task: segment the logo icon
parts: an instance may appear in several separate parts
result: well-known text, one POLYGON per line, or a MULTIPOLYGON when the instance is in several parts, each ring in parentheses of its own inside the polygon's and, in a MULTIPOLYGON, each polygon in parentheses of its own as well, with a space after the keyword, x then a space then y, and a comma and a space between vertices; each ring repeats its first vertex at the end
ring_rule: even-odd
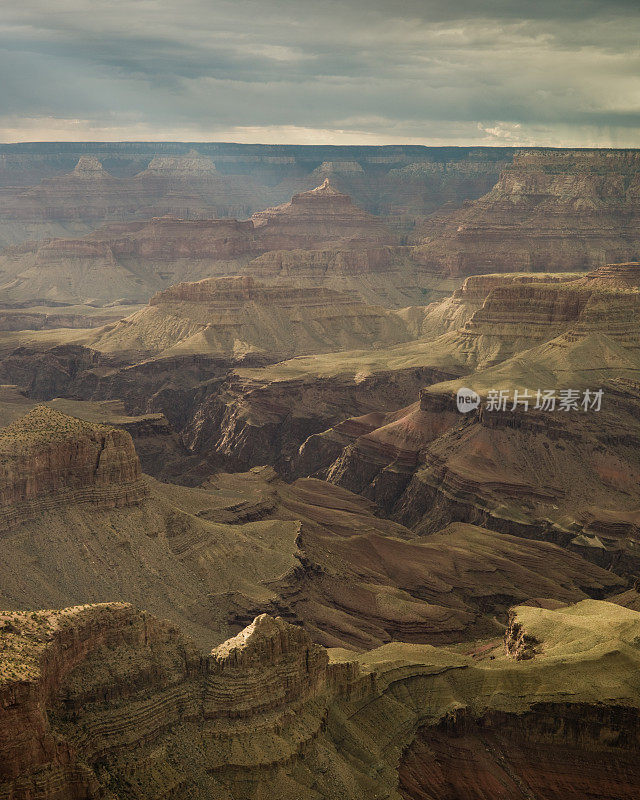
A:
POLYGON ((456 397, 457 408, 460 413, 467 413, 475 409, 479 408, 481 400, 480 396, 473 390, 462 386, 457 392, 456 397))

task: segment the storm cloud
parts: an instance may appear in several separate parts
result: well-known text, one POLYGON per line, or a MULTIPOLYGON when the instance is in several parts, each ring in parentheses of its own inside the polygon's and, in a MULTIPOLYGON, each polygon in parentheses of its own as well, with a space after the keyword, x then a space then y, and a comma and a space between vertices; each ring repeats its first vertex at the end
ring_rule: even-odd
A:
POLYGON ((298 0, 58 0, 4 0, 0 22, 0 140, 113 139, 159 139, 322 143, 527 144, 583 146, 636 146, 640 144, 640 10, 637 0, 494 0, 487 2, 468 0, 347 0, 343 2, 298 0))

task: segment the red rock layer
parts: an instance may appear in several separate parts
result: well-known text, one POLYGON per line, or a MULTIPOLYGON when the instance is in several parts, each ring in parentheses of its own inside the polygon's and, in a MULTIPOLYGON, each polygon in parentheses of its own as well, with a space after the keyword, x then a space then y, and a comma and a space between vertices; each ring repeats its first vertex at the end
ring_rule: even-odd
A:
POLYGON ((3 646, 0 680, 0 793, 11 800, 96 800, 107 797, 141 800, 198 797, 249 799, 261 796, 307 798, 310 787, 319 797, 370 800, 399 792, 407 800, 585 800, 632 800, 639 791, 638 740, 637 613, 589 600, 567 610, 560 622, 541 608, 540 620, 547 630, 551 652, 530 661, 515 661, 495 642, 464 656, 449 650, 394 643, 366 654, 327 653, 281 619, 261 617, 238 636, 204 657, 172 627, 127 605, 115 603, 39 612, 9 612, 0 616, 0 636, 3 646), (575 628, 566 622, 573 613, 582 617, 575 628), (557 645, 565 637, 570 656, 557 645))
POLYGON ((170 261, 182 258, 201 259, 227 259, 249 254, 255 249, 252 223, 248 221, 243 222, 233 219, 186 220, 173 216, 163 216, 140 222, 114 223, 103 226, 90 236, 89 240, 101 242, 108 246, 116 258, 150 258, 170 261))
POLYGON ((373 273, 382 273, 394 269, 399 269, 407 248, 384 246, 373 247, 364 242, 358 249, 304 250, 277 250, 264 253, 249 263, 246 269, 257 277, 318 277, 328 275, 355 275, 373 273))
POLYGON ((634 756, 625 751, 625 741, 639 735, 638 714, 581 705, 570 709, 540 704, 534 711, 521 715, 491 714, 476 720, 460 715, 434 729, 424 728, 404 756, 399 771, 399 791, 403 800, 583 800, 587 797, 602 800, 635 800, 640 790, 640 768, 634 756))
POLYGON ((294 627, 280 619, 263 614, 237 635, 212 651, 204 705, 205 717, 248 717, 289 704, 303 702, 326 691, 327 655, 323 648, 310 642, 308 635, 303 629, 294 627))

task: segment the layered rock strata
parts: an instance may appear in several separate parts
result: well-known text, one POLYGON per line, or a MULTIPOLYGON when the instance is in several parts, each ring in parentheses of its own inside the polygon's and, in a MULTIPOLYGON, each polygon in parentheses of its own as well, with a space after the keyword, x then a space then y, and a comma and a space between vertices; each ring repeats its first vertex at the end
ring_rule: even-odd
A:
MULTIPOLYGON (((506 274, 492 274, 467 277, 462 285, 448 297, 431 305, 428 309, 420 329, 421 334, 426 337, 435 337, 453 331, 462 329, 475 313, 480 311, 494 290, 500 288, 514 287, 511 296, 517 296, 518 287, 523 284, 553 284, 559 282, 571 281, 581 277, 581 273, 562 273, 558 274, 548 273, 536 274, 516 273, 506 274)), ((513 316, 518 316, 521 309, 514 309, 513 316)))
POLYGON ((451 274, 465 275, 489 272, 534 271, 565 271, 594 268, 613 261, 639 260, 640 254, 640 220, 637 212, 640 189, 639 167, 640 157, 636 151, 563 151, 547 152, 530 150, 517 153, 512 164, 504 169, 497 183, 489 193, 448 215, 444 213, 427 222, 422 232, 424 238, 418 248, 418 258, 427 268, 451 274))
POLYGON ((375 344, 392 344, 413 338, 412 333, 401 316, 355 300, 344 294, 323 288, 268 287, 250 277, 212 278, 192 283, 180 283, 153 296, 146 308, 115 324, 88 335, 85 340, 90 347, 105 352, 135 352, 166 356, 184 353, 201 353, 222 356, 240 357, 250 353, 262 353, 273 361, 304 354, 371 346, 375 344))
POLYGON ((204 216, 243 216, 264 205, 265 194, 248 176, 238 177, 219 174, 210 158, 193 153, 180 157, 159 157, 151 160, 146 169, 131 177, 115 177, 106 171, 97 156, 81 156, 73 170, 69 173, 44 179, 39 185, 28 188, 6 188, 1 191, 4 218, 25 224, 48 221, 56 222, 77 221, 96 224, 107 219, 125 219, 137 216, 171 213, 198 218, 204 216))
POLYGON ((551 540, 575 550, 591 560, 627 574, 636 569, 637 510, 640 499, 633 485, 640 470, 636 457, 638 389, 622 380, 604 384, 603 406, 600 412, 522 409, 491 412, 484 408, 463 416, 455 409, 455 393, 449 394, 436 386, 423 392, 419 408, 410 408, 372 430, 357 431, 349 438, 340 438, 340 429, 310 440, 304 447, 317 449, 327 441, 344 447, 327 469, 326 460, 317 459, 328 479, 377 501, 398 520, 422 533, 434 532, 452 520, 481 524, 496 530, 551 540))
MULTIPOLYGON (((301 481, 290 487, 268 470, 257 470, 247 475, 218 475, 203 488, 193 489, 142 478, 128 433, 67 417, 50 406, 81 410, 82 402, 57 401, 38 407, 4 429, 5 474, 0 489, 5 526, 2 538, 0 603, 8 607, 33 608, 42 603, 63 605, 105 601, 114 595, 173 621, 206 647, 219 642, 265 609, 302 623, 315 640, 331 645, 374 646, 398 637, 415 641, 447 641, 500 630, 491 615, 505 616, 508 597, 515 603, 543 594, 565 602, 624 589, 624 581, 546 543, 525 543, 471 527, 446 530, 435 548, 404 527, 377 517, 370 503, 335 486, 318 481, 301 481), (516 551, 529 566, 524 570, 504 559, 506 551, 516 551), (560 570, 549 576, 547 562, 552 554, 560 570)), ((151 424, 143 419, 122 424, 143 426, 151 424)), ((94 415, 109 413, 93 403, 94 415)))
POLYGON ((355 206, 349 196, 338 191, 327 178, 321 185, 310 191, 297 194, 287 204, 256 213, 252 216, 259 245, 263 250, 321 249, 330 246, 351 249, 363 244, 372 245, 396 245, 395 237, 382 221, 355 206))
POLYGON ((4 796, 24 800, 114 797, 189 797, 246 800, 260 792, 292 799, 302 797, 367 800, 384 795, 392 800, 462 796, 477 800, 508 788, 511 798, 545 798, 562 791, 564 797, 632 798, 639 789, 636 736, 639 701, 637 639, 640 614, 610 604, 587 601, 554 611, 523 607, 515 608, 506 648, 499 642, 468 656, 437 648, 394 643, 362 655, 314 647, 301 632, 279 619, 260 617, 238 637, 203 657, 173 628, 125 605, 114 604, 26 614, 9 613, 2 616, 0 788, 4 796), (540 643, 540 652, 525 660, 514 657, 511 641, 515 628, 540 643), (531 770, 531 763, 538 755, 548 770, 531 770))
POLYGON ((217 275, 235 274, 245 269, 251 274, 272 280, 287 274, 296 280, 326 280, 332 276, 345 278, 360 274, 389 276, 391 285, 400 289, 408 283, 413 298, 420 296, 419 271, 411 260, 408 248, 398 247, 396 237, 381 220, 354 205, 349 196, 336 191, 329 183, 309 192, 298 194, 288 204, 256 214, 251 220, 179 218, 175 213, 135 222, 121 221, 108 223, 84 238, 63 238, 24 242, 8 248, 0 259, 0 297, 4 302, 103 303, 119 301, 139 302, 172 283, 217 275))
POLYGON ((396 409, 403 406, 426 383, 438 382, 448 375, 444 370, 430 366, 381 371, 366 375, 340 374, 327 376, 311 374, 290 377, 273 375, 277 370, 277 366, 272 370, 258 371, 232 376, 219 393, 211 395, 197 408, 183 432, 184 442, 193 453, 216 455, 227 468, 243 469, 267 463, 275 467, 284 475, 299 476, 315 472, 320 466, 310 469, 312 462, 300 457, 299 449, 308 438, 353 416, 371 413, 381 407, 396 409))
POLYGON ((141 478, 140 466, 130 435, 121 430, 94 425, 69 417, 44 406, 37 406, 25 416, 0 431, 1 472, 0 477, 0 523, 5 529, 68 502, 90 503, 96 506, 110 508, 135 504, 146 497, 146 487, 141 478))
POLYGON ((173 282, 235 271, 258 252, 254 241, 253 224, 232 219, 192 220, 166 216, 138 222, 109 223, 82 239, 57 239, 28 242, 8 248, 3 254, 0 263, 4 278, 0 294, 7 301, 21 301, 26 297, 51 302, 112 302, 124 298, 130 301, 146 301, 150 295, 173 282))

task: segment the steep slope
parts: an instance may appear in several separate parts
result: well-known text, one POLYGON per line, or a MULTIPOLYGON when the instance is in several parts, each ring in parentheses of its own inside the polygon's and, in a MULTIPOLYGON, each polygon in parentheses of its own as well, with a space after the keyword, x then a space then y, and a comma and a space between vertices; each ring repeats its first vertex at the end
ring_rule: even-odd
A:
POLYGON ((256 252, 252 223, 228 219, 187 220, 171 216, 164 216, 138 222, 109 223, 83 239, 57 239, 41 242, 29 242, 7 249, 0 258, 0 265, 4 278, 0 290, 0 295, 5 303, 39 299, 51 302, 79 302, 104 303, 123 299, 145 302, 151 294, 173 282, 234 272, 256 252))
POLYGON ((540 800, 551 797, 631 800, 638 792, 637 736, 639 699, 638 656, 639 614, 608 603, 588 601, 557 610, 516 607, 504 645, 489 648, 490 657, 460 655, 445 649, 395 643, 359 656, 314 646, 303 632, 280 619, 260 616, 240 634, 203 657, 173 627, 120 603, 31 614, 7 613, 2 618, 3 659, 0 686, 0 791, 16 800, 51 800, 55 798, 184 798, 242 800, 259 797, 360 800, 459 797, 471 800, 502 796, 540 800))
MULTIPOLYGON (((573 281, 580 277, 582 273, 511 273, 468 276, 462 285, 449 296, 429 306, 420 327, 421 336, 430 338, 461 329, 482 309, 493 290, 499 287, 517 287, 510 295, 515 296, 520 284, 552 284, 558 282, 573 281)), ((520 315, 520 309, 514 310, 514 316, 520 315)))
MULTIPOLYGON (((383 221, 354 205, 350 198, 327 184, 294 196, 290 203, 255 214, 251 220, 211 219, 211 214, 169 214, 139 221, 109 222, 83 238, 65 238, 23 242, 7 249, 0 257, 0 299, 4 304, 79 303, 145 302, 151 294, 175 282, 243 272, 272 282, 293 281, 296 286, 317 285, 347 290, 356 295, 361 291, 357 276, 367 276, 360 296, 381 297, 394 306, 422 302, 427 295, 441 296, 443 282, 426 276, 413 260, 410 248, 397 246, 397 238, 383 221)), ((155 181, 166 181, 165 170, 152 171, 155 181)), ((124 218, 142 215, 130 213, 124 218)))
POLYGON ((6 238, 15 243, 25 240, 20 230, 36 231, 72 223, 93 229, 106 220, 125 220, 134 217, 158 216, 169 213, 191 218, 245 216, 266 204, 266 193, 248 176, 231 176, 218 173, 211 159, 194 152, 181 156, 161 156, 151 159, 146 169, 131 177, 114 177, 105 170, 97 156, 81 156, 71 173, 46 178, 37 186, 21 188, 15 187, 0 189, 6 238))
MULTIPOLYGON (((462 326, 432 339, 429 334, 408 343, 366 352, 355 351, 292 359, 256 370, 238 370, 238 379, 230 382, 225 393, 207 400, 184 432, 189 446, 197 450, 205 447, 229 458, 233 453, 242 467, 267 462, 296 475, 311 474, 328 465, 327 454, 338 455, 337 445, 350 435, 343 425, 350 417, 370 417, 375 428, 387 423, 387 416, 410 404, 418 396, 420 379, 435 383, 442 374, 461 375, 496 364, 517 364, 517 355, 566 331, 581 337, 605 329, 625 347, 633 343, 640 293, 624 290, 595 290, 592 282, 565 275, 556 281, 527 281, 518 276, 475 278, 449 302, 421 309, 408 309, 400 313, 411 328, 437 331, 465 320, 462 326), (339 432, 305 443, 306 438, 340 425, 339 432), (276 461, 267 453, 275 451, 285 456, 276 461), (327 448, 323 454, 311 452, 316 445, 327 448)), ((603 366, 598 378, 616 374, 612 360, 596 346, 592 357, 603 366)), ((580 359, 589 359, 590 345, 578 345, 577 339, 567 360, 575 367, 580 359)), ((355 423, 356 436, 360 425, 368 426, 370 421, 358 419, 355 423)), ((545 376, 539 363, 538 378, 545 384, 545 376)), ((623 374, 633 376, 635 367, 631 365, 623 374)))
POLYGON ((136 504, 146 497, 146 487, 141 477, 139 462, 129 435, 118 429, 102 427, 72 418, 44 406, 38 406, 5 428, 0 428, 1 473, 0 478, 0 525, 5 528, 37 518, 48 509, 54 509, 70 502, 109 508, 136 504))
POLYGON ((284 475, 295 476, 310 474, 306 466, 299 466, 298 451, 307 438, 353 416, 374 412, 381 408, 396 410, 412 400, 424 385, 440 381, 461 372, 441 365, 430 348, 421 342, 377 351, 353 351, 293 359, 261 369, 239 369, 197 405, 183 430, 184 441, 193 453, 215 457, 228 469, 242 469, 267 463, 273 465, 284 475), (395 364, 389 357, 397 356, 395 364))
MULTIPOLYGON (((262 469, 243 475, 218 475, 209 484, 219 492, 236 493, 246 498, 235 513, 254 514, 270 505, 269 518, 297 521, 300 568, 270 586, 278 592, 278 600, 265 609, 301 621, 315 640, 327 646, 371 647, 391 639, 419 642, 449 642, 481 635, 493 635, 498 629, 489 611, 504 621, 509 604, 543 596, 569 603, 582 595, 600 596, 624 582, 551 545, 521 540, 472 526, 453 525, 426 540, 394 523, 374 516, 376 509, 365 500, 321 481, 303 478, 290 486, 276 480, 262 469)), ((266 606, 252 605, 238 593, 235 599, 237 622, 245 623, 266 606)))
POLYGON ((450 214, 442 213, 429 220, 416 236, 421 263, 433 271, 459 275, 498 272, 590 269, 613 261, 639 260, 640 256, 640 220, 638 209, 640 157, 637 152, 609 150, 544 152, 531 150, 517 153, 511 165, 505 167, 497 184, 489 193, 450 214))
MULTIPOLYGON (((31 396, 49 399, 60 394, 93 400, 123 398, 129 414, 164 413, 195 455, 230 470, 270 463, 289 476, 311 475, 328 467, 352 440, 395 420, 389 416, 414 403, 423 386, 474 373, 473 386, 481 390, 527 388, 595 389, 613 377, 637 380, 639 294, 636 287, 638 266, 631 264, 616 265, 579 277, 563 274, 548 280, 519 275, 473 277, 448 301, 425 308, 413 307, 389 314, 323 291, 254 286, 252 290, 268 316, 244 316, 256 303, 232 299, 178 301, 171 291, 160 295, 141 313, 99 332, 65 334, 67 341, 82 341, 107 353, 67 346, 48 349, 44 340, 8 353, 0 368, 2 380, 22 386, 31 396), (164 358, 124 367, 112 363, 125 350, 161 354, 164 358), (256 368, 238 368, 237 360, 256 364, 297 351, 293 348, 330 352, 298 357, 256 368), (261 354, 251 347, 256 338, 273 343, 274 352, 261 354), (287 305, 295 300, 308 309, 300 320, 287 305), (392 337, 409 339, 401 344, 370 348, 392 337), (316 307, 324 297, 340 300, 337 306, 316 307), (352 427, 347 420, 371 416, 352 427), (335 350, 355 345, 368 350, 335 350), (433 332, 412 340, 421 329, 433 332), (439 330, 452 328, 434 339, 439 330)), ((227 282, 204 282, 193 287, 227 286, 227 282)), ((15 348, 21 337, 8 337, 6 349, 15 348)), ((358 471, 359 482, 369 475, 368 468, 358 471)), ((414 452, 413 444, 399 449, 414 452)), ((445 389, 455 392, 460 384, 445 389)))
POLYGON ((201 463, 188 452, 163 413, 152 413, 137 415, 127 414, 122 401, 118 400, 86 401, 61 398, 54 398, 44 403, 28 397, 16 386, 0 385, 0 426, 6 426, 18 420, 37 406, 44 405, 56 411, 89 423, 123 429, 132 437, 143 471, 161 480, 177 481, 184 485, 193 485, 201 482, 210 472, 209 466, 201 463))

